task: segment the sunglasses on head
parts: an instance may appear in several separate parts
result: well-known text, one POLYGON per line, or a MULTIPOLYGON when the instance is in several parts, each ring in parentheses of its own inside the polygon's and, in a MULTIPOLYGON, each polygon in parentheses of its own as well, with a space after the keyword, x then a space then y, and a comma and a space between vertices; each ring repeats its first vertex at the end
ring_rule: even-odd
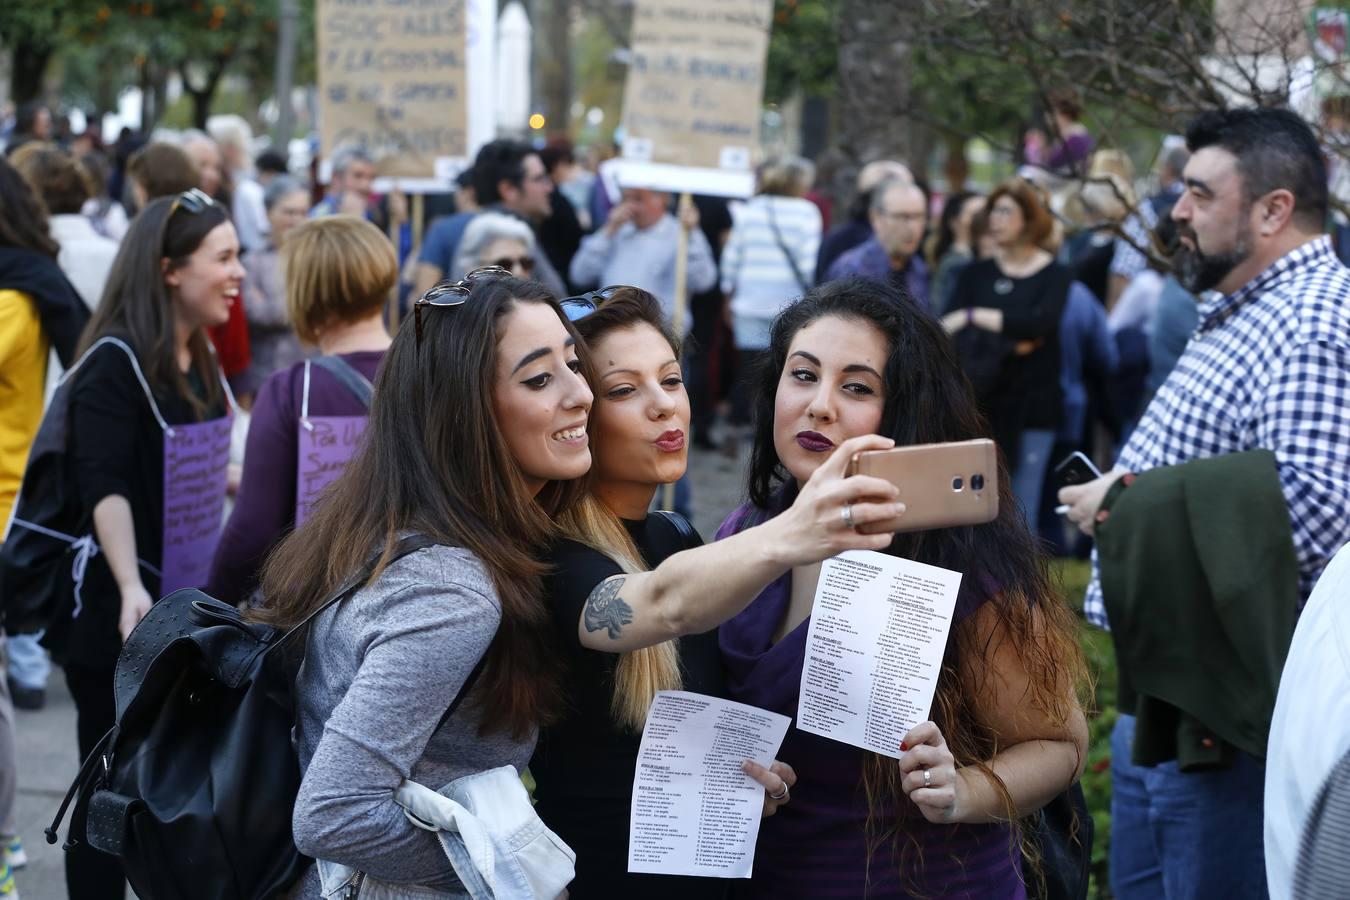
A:
POLYGON ((170 218, 181 209, 190 214, 198 214, 207 208, 215 205, 215 201, 207 194, 198 188, 193 188, 178 194, 173 203, 169 214, 170 218))
POLYGON ((621 285, 612 285, 596 290, 590 291, 580 295, 567 297, 560 301, 561 308, 570 321, 577 321, 584 318, 594 312, 618 290, 625 286, 621 285))
POLYGON ((533 271, 535 264, 534 258, 530 256, 523 256, 519 257, 503 257, 493 261, 492 265, 499 267, 506 270, 513 270, 518 267, 522 271, 527 273, 533 271))
POLYGON ((422 307, 452 307, 464 304, 470 296, 473 284, 477 281, 490 279, 511 277, 511 273, 505 266, 489 265, 470 270, 461 280, 454 282, 447 280, 437 283, 413 304, 415 327, 416 343, 419 350, 422 338, 421 311, 422 307))

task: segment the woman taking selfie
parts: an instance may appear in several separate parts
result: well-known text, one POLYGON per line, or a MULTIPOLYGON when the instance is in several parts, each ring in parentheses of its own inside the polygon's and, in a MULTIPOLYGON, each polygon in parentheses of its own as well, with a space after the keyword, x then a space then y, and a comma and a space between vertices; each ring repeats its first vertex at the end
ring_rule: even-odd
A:
MULTIPOLYGON (((1039 809, 1078 779, 1086 750, 1087 729, 1076 694, 1085 674, 1071 614, 1052 588, 1042 556, 1015 507, 1000 471, 998 519, 988 524, 900 534, 885 552, 962 573, 963 577, 930 718, 905 735, 898 761, 792 728, 780 752, 801 778, 792 802, 762 826, 750 894, 757 897, 1025 897, 1017 819, 1039 809)), ((756 434, 746 503, 723 524, 718 538, 731 541, 773 522, 863 435, 885 435, 899 446, 968 440, 986 433, 943 330, 909 296, 886 284, 846 278, 817 288, 781 315, 772 332, 770 360, 758 384, 756 434)), ((818 565, 799 565, 769 586, 746 609, 719 629, 731 698, 795 717, 818 565)))
POLYGON ((351 216, 332 216, 307 221, 292 230, 279 256, 286 273, 285 320, 293 323, 297 334, 328 359, 298 362, 270 377, 258 392, 249 429, 242 479, 236 502, 217 549, 208 590, 213 597, 237 604, 252 596, 264 558, 282 535, 299 521, 355 451, 368 413, 371 386, 391 340, 383 319, 384 306, 397 279, 397 261, 388 239, 372 223, 351 216))
MULTIPOLYGON (((654 296, 633 287, 618 287, 563 302, 591 351, 597 400, 591 416, 594 461, 588 498, 564 511, 559 524, 568 538, 554 547, 546 591, 560 652, 565 708, 559 722, 543 730, 531 766, 540 816, 577 851, 577 876, 568 891, 573 899, 637 896, 645 899, 726 897, 725 879, 628 874, 628 832, 637 755, 647 711, 657 691, 670 689, 725 696, 715 627, 796 561, 817 561, 843 549, 885 546, 888 536, 862 536, 841 527, 840 509, 851 501, 861 523, 894 511, 895 504, 859 502, 870 496, 890 497, 891 485, 868 478, 842 479, 842 472, 822 473, 787 516, 732 543, 705 547, 686 521, 647 512, 658 488, 679 479, 686 470, 689 402, 681 377, 679 346, 654 296)), ((782 762, 765 769, 752 763, 743 770, 765 787, 765 816, 787 803, 795 775, 782 762)), ((890 443, 874 436, 856 442, 858 450, 885 447, 890 443)))
MULTIPOLYGON (((263 585, 268 605, 256 614, 283 627, 296 625, 378 552, 386 562, 403 536, 422 534, 434 544, 381 566, 357 593, 320 614, 309 628, 297 686, 297 741, 303 778, 293 815, 296 844, 305 855, 365 873, 362 894, 381 885, 394 896, 463 896, 465 890, 436 834, 414 825, 394 798, 404 778, 436 791, 455 779, 503 766, 526 767, 539 725, 556 713, 558 689, 540 583, 545 567, 536 560, 553 529, 550 516, 572 502, 591 460, 585 427, 593 396, 582 373, 575 333, 545 288, 499 274, 474 273, 458 284, 443 282, 419 300, 387 353, 373 402, 367 440, 309 521, 284 539, 265 567, 263 585)), ((304 896, 320 897, 317 875, 309 877, 304 896)), ((323 884, 325 897, 340 884, 323 884)))
MULTIPOLYGON (((122 643, 158 597, 175 589, 203 584, 214 540, 203 543, 185 537, 176 499, 166 496, 166 469, 170 470, 170 488, 180 475, 195 474, 188 491, 219 489, 212 524, 209 507, 203 519, 210 532, 223 510, 231 402, 205 330, 227 321, 244 276, 235 231, 222 208, 196 190, 150 202, 132 223, 114 263, 102 299, 82 340, 83 360, 75 366, 69 390, 69 448, 77 497, 100 550, 90 558, 78 593, 77 614, 62 631, 49 633, 48 642, 64 669, 76 709, 80 752, 83 759, 114 722, 113 672, 122 643), (208 447, 219 466, 195 467, 187 458, 208 447), (190 436, 199 449, 177 457, 178 440, 190 436)), ((81 841, 66 856, 66 874, 71 898, 122 897, 125 882, 116 858, 93 850, 81 841)), ((72 834, 84 835, 83 809, 76 809, 72 834)))

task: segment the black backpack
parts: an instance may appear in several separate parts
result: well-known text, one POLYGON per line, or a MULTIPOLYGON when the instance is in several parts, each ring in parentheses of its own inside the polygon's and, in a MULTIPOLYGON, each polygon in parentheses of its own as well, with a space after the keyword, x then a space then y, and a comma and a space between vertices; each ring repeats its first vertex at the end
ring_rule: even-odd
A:
MULTIPOLYGON (((379 554, 298 626, 287 631, 246 621, 235 608, 194 589, 179 590, 157 602, 132 632, 118 659, 114 683, 116 723, 84 762, 46 835, 51 844, 74 794, 87 806, 87 835, 70 834, 68 846, 79 840, 121 858, 133 890, 143 900, 259 900, 282 894, 309 865, 294 845, 290 822, 302 775, 291 737, 295 716, 292 686, 297 653, 283 652, 319 613, 354 593, 370 578, 379 554)), ((415 534, 397 544, 391 562, 436 542, 415 534)), ((449 717, 473 682, 477 668, 443 718, 449 717)))

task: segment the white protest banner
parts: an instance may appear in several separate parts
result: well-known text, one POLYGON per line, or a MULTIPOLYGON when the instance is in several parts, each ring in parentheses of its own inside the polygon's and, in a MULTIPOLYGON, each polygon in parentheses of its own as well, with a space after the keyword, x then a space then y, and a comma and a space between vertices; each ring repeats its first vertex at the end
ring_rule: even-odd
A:
POLYGON ((412 192, 445 190, 477 146, 491 137, 491 83, 480 75, 490 70, 496 0, 316 0, 321 145, 326 164, 340 147, 361 147, 375 162, 378 179, 375 189, 385 191, 396 185, 412 192), (475 81, 487 91, 486 99, 470 88, 475 81))
POLYGON ((746 198, 754 193, 754 151, 758 145, 765 62, 773 14, 773 0, 636 0, 630 67, 625 89, 623 112, 624 142, 620 182, 625 186, 746 198))

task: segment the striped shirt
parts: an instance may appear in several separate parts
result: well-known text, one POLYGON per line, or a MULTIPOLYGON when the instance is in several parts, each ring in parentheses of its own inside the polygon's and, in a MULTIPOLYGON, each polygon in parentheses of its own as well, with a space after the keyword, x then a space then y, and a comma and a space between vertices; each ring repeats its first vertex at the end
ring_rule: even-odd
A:
POLYGON ((1350 754, 1346 754, 1332 772, 1317 799, 1304 832, 1295 871, 1293 895, 1301 900, 1341 900, 1345 897, 1350 877, 1350 811, 1350 754))
POLYGON ((748 347, 759 342, 745 332, 764 330, 762 346, 767 346, 767 326, 783 307, 800 296, 814 282, 816 261, 821 239, 822 223, 819 208, 806 199, 782 196, 757 195, 734 212, 734 224, 721 261, 721 290, 732 296, 731 309, 736 325, 738 347, 748 347))
MULTIPOLYGON (((1328 238, 1322 235, 1290 252, 1231 295, 1213 295, 1201 304, 1199 325, 1170 376, 1159 390, 1120 455, 1117 468, 1133 472, 1252 449, 1268 449, 1276 454, 1283 493, 1288 503, 1300 573, 1300 596, 1305 601, 1318 577, 1339 548, 1350 541, 1350 272, 1338 260, 1328 238)), ((1083 609, 1089 621, 1107 628, 1095 551, 1092 574, 1083 609)))

